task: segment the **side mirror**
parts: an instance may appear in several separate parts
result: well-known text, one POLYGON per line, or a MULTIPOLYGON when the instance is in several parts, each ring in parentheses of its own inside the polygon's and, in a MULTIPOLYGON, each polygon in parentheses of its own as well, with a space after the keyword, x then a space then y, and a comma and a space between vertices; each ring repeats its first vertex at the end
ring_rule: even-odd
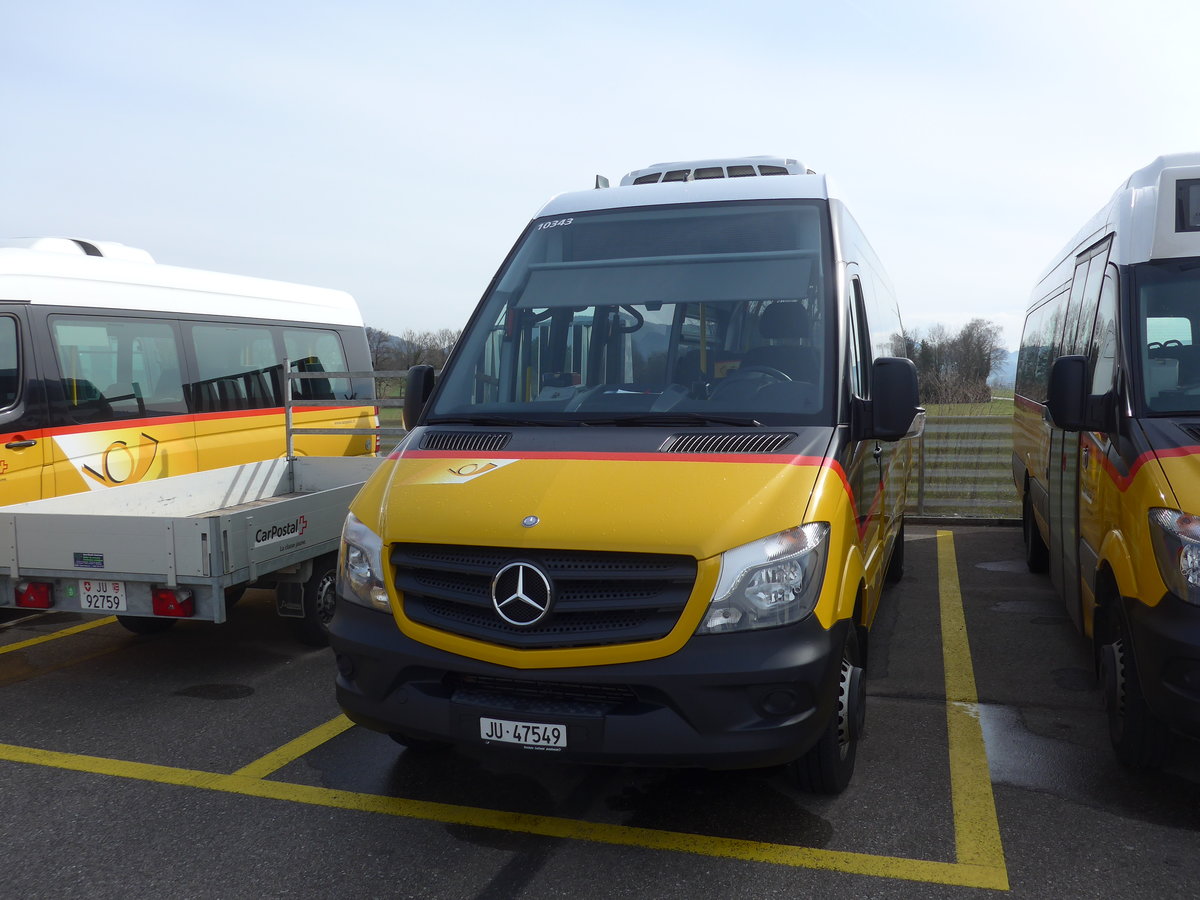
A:
POLYGON ((415 427, 434 386, 434 370, 432 366, 426 365, 417 365, 410 368, 407 374, 407 381, 402 412, 404 427, 409 430, 415 427))
POLYGON ((1106 432, 1111 431, 1113 400, 1112 392, 1100 395, 1089 394, 1088 359, 1082 355, 1071 355, 1056 358, 1051 367, 1046 405, 1047 411, 1054 426, 1067 431, 1091 431, 1106 432))
POLYGON ((873 438, 884 441, 897 441, 913 433, 914 422, 919 425, 919 415, 924 411, 919 408, 919 392, 916 366, 911 360, 901 357, 882 357, 874 360, 872 367, 872 399, 865 401, 857 399, 853 413, 853 430, 858 440, 873 438))

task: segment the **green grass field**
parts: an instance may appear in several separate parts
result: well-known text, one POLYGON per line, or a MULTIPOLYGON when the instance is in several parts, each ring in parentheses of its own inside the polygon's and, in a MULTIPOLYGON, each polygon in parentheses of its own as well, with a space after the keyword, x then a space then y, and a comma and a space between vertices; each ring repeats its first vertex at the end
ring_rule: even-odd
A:
POLYGON ((932 404, 926 407, 928 417, 941 416, 1001 416, 1012 417, 1014 410, 1014 400, 1010 397, 999 397, 986 404, 976 403, 950 404, 932 404))

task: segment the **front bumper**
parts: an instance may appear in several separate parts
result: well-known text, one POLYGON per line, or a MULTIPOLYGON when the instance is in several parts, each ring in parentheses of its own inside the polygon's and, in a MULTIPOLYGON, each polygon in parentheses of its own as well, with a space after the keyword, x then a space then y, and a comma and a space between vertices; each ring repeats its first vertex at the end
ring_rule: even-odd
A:
POLYGON ((777 765, 799 757, 816 742, 837 705, 841 657, 848 621, 826 631, 813 616, 795 625, 752 632, 693 637, 680 651, 661 659, 613 665, 533 670, 513 669, 447 653, 404 637, 390 615, 340 600, 331 625, 331 643, 338 661, 337 700, 349 719, 372 730, 427 741, 446 741, 487 752, 530 752, 539 748, 485 741, 480 737, 480 717, 565 726, 568 746, 553 755, 574 762, 720 768, 743 768, 777 765))
POLYGON ((1169 594, 1154 608, 1140 603, 1130 604, 1130 623, 1136 660, 1143 694, 1152 711, 1171 726, 1200 738, 1200 608, 1169 594))

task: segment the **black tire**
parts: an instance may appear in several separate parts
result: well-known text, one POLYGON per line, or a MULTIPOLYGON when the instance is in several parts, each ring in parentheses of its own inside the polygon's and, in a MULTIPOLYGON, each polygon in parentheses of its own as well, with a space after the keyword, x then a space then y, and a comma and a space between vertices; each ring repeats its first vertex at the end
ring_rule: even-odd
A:
POLYGON ((791 764, 792 772, 798 786, 807 792, 830 795, 841 793, 849 784, 854 770, 857 747, 865 726, 865 672, 859 664, 859 650, 855 626, 850 622, 842 653, 839 695, 837 705, 825 729, 816 744, 803 756, 791 764))
POLYGON ((892 553, 884 578, 886 584, 891 585, 898 583, 902 580, 904 572, 905 534, 905 524, 902 518, 900 527, 892 549, 892 553))
POLYGON ((1025 559, 1028 570, 1033 573, 1046 573, 1049 568, 1049 550, 1041 535, 1033 516, 1031 499, 1028 490, 1023 495, 1022 512, 1022 520, 1023 538, 1025 550, 1025 559))
POLYGON ((1118 761, 1125 767, 1135 770, 1153 770, 1163 767, 1169 755, 1171 743, 1170 729, 1152 713, 1145 700, 1132 647, 1129 626, 1118 604, 1114 604, 1109 615, 1109 634, 1114 641, 1101 647, 1101 675, 1111 743, 1118 761))
POLYGON ((226 610, 232 609, 243 596, 248 587, 243 583, 242 585, 236 585, 225 588, 224 593, 224 601, 226 610))
POLYGON ((336 579, 337 553, 329 553, 314 559, 310 579, 302 584, 280 584, 276 590, 288 590, 300 592, 304 613, 303 617, 290 619, 295 636, 302 642, 312 647, 323 647, 329 644, 329 623, 333 617, 336 601, 336 579))
POLYGON ((174 618, 160 617, 126 616, 116 615, 118 623, 132 633, 142 635, 152 635, 162 633, 174 626, 178 620, 174 618))

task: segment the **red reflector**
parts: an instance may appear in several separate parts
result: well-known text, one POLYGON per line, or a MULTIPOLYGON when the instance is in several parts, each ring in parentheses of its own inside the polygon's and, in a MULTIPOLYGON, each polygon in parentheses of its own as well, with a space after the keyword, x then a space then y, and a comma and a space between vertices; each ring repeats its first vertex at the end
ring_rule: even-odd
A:
POLYGON ((51 584, 38 582, 19 582, 14 589, 15 595, 15 603, 16 607, 46 609, 51 608, 53 604, 51 588, 51 584))
POLYGON ((194 604, 191 591, 186 589, 176 590, 165 588, 157 588, 152 591, 152 603, 153 613, 158 616, 177 617, 190 617, 194 615, 194 604))

